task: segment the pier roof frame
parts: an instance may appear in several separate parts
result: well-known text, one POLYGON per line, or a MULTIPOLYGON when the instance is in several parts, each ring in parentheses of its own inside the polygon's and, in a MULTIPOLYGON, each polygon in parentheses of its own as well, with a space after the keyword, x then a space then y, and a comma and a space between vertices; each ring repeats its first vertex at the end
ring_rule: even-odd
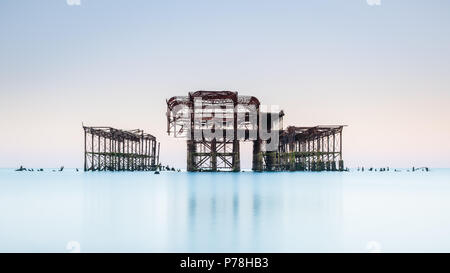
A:
POLYGON ((141 129, 125 130, 117 129, 112 127, 96 126, 83 126, 84 130, 88 133, 93 135, 102 137, 122 142, 122 141, 127 140, 135 141, 148 140, 156 140, 156 137, 150 134, 146 133, 141 129))
POLYGON ((227 101, 231 101, 236 105, 240 105, 244 106, 255 105, 258 109, 260 105, 259 99, 253 96, 244 96, 238 95, 238 92, 230 91, 214 91, 198 90, 200 91, 189 92, 187 96, 176 96, 172 97, 166 101, 169 110, 173 110, 177 105, 185 105, 189 107, 193 107, 194 100, 197 98, 201 98, 201 100, 206 101, 213 102, 217 104, 224 103, 227 101))
POLYGON ((286 130, 281 133, 281 137, 286 137, 291 139, 300 140, 311 140, 320 137, 329 136, 335 134, 341 133, 344 127, 348 125, 319 125, 317 126, 306 127, 304 126, 288 126, 286 130))

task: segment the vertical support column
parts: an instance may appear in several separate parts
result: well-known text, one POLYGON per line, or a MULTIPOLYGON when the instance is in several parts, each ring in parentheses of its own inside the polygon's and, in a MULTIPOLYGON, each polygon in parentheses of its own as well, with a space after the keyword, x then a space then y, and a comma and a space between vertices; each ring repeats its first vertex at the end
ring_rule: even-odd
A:
POLYGON ((158 147, 157 158, 157 164, 158 166, 160 162, 159 161, 160 147, 160 143, 158 143, 158 147))
POLYGON ((126 168, 128 172, 130 169, 130 141, 128 138, 126 141, 126 147, 127 145, 126 150, 127 150, 126 152, 127 156, 126 154, 127 162, 127 166, 126 168))
POLYGON ((311 169, 312 171, 316 171, 317 170, 316 166, 317 162, 317 147, 316 138, 315 136, 312 140, 312 156, 311 169))
POLYGON ((316 151, 315 168, 316 171, 320 171, 321 169, 321 140, 320 136, 317 136, 316 140, 317 142, 316 151))
POLYGON ((139 142, 135 141, 133 141, 133 171, 136 171, 138 167, 138 156, 137 158, 138 148, 139 142))
POLYGON ((98 148, 97 146, 98 156, 97 154, 98 158, 98 171, 102 170, 101 169, 101 137, 100 135, 96 136, 98 137, 98 148))
POLYGON ((149 139, 148 145, 148 149, 147 153, 148 157, 148 164, 149 170, 151 170, 153 169, 155 164, 154 163, 154 156, 153 158, 154 152, 154 140, 149 139))
POLYGON ((324 143, 324 136, 320 136, 321 140, 321 161, 324 162, 324 153, 325 151, 324 146, 325 148, 324 143))
POLYGON ((142 171, 143 169, 143 155, 144 145, 143 132, 141 135, 139 149, 139 170, 142 171))
POLYGON ((143 162, 144 160, 143 166, 143 170, 148 170, 149 160, 148 154, 149 152, 149 141, 148 139, 144 139, 144 145, 145 143, 144 147, 143 156, 144 157, 143 162))
POLYGON ((318 165, 318 171, 322 171, 325 170, 324 153, 325 152, 324 147, 324 136, 322 135, 320 135, 318 141, 320 142, 319 153, 318 158, 319 156, 318 165))
POLYGON ((111 153, 110 158, 110 169, 111 171, 115 171, 115 152, 114 143, 114 139, 111 138, 110 141, 110 149, 111 153))
POLYGON ((217 172, 217 141, 215 137, 211 140, 211 152, 210 150, 211 156, 211 170, 215 172, 216 170, 217 172))
POLYGON ((110 145, 109 150, 109 164, 108 168, 111 172, 113 169, 113 153, 112 144, 112 140, 110 137, 109 142, 109 147, 110 145))
POLYGON ((288 158, 287 158, 289 166, 289 171, 295 171, 295 131, 290 131, 288 135, 288 158))
POLYGON ((302 164, 302 170, 305 171, 307 170, 306 161, 306 144, 303 140, 303 142, 300 142, 301 153, 302 157, 301 156, 302 164))
POLYGON ((121 158, 121 171, 125 171, 126 170, 125 159, 125 138, 123 138, 121 142, 119 142, 120 151, 122 152, 120 152, 121 158))
POLYGON ((114 156, 115 164, 114 169, 117 171, 119 171, 119 154, 118 145, 118 141, 116 138, 114 141, 114 149, 115 153, 114 156))
POLYGON ((156 140, 153 140, 152 143, 152 150, 151 155, 152 153, 151 162, 152 167, 155 167, 155 163, 157 166, 157 163, 155 162, 157 154, 156 156, 156 140))
POLYGON ((340 142, 339 145, 340 146, 339 149, 339 171, 343 171, 344 169, 344 163, 342 155, 342 128, 339 133, 340 142))
POLYGON ((133 156, 134 154, 134 171, 139 170, 139 150, 140 144, 139 140, 137 141, 135 141, 134 151, 133 156))
POLYGON ((309 138, 307 141, 307 169, 309 172, 311 169, 311 159, 312 155, 311 148, 311 141, 309 138))
POLYGON ((131 160, 132 158, 131 165, 131 170, 134 171, 136 166, 136 159, 135 161, 136 157, 136 144, 135 140, 132 140, 131 143, 131 160))
POLYGON ((107 149, 106 144, 107 138, 105 137, 103 137, 103 169, 101 170, 106 170, 107 168, 107 149))
POLYGON ((153 146, 153 142, 150 138, 148 141, 146 154, 148 158, 147 162, 147 166, 148 170, 151 170, 153 166, 152 161, 152 156, 151 158, 153 146))
POLYGON ((114 139, 113 142, 113 152, 114 150, 113 159, 113 167, 114 171, 117 171, 118 169, 118 154, 117 143, 117 139, 114 139))
POLYGON ((194 102, 192 98, 190 100, 191 103, 189 107, 191 117, 190 118, 190 132, 189 130, 190 137, 187 141, 187 171, 191 172, 196 171, 195 164, 195 154, 196 146, 194 136, 194 132, 195 128, 194 123, 195 116, 194 111, 195 111, 194 102))
MULTIPOLYGON (((192 140, 187 140, 187 171, 191 172, 196 171, 194 158, 195 150, 195 142, 192 140)), ((159 147, 158 145, 158 149, 159 151, 159 147)))
POLYGON ((87 139, 87 135, 86 128, 84 128, 84 171, 87 171, 87 143, 86 145, 87 139))
POLYGON ((115 139, 114 138, 113 143, 113 170, 115 171, 119 170, 117 168, 117 140, 115 139))
POLYGON ((116 142, 117 146, 116 157, 117 155, 117 170, 120 171, 122 170, 121 157, 121 149, 120 140, 119 138, 116 142))
POLYGON ((113 160, 114 164, 113 167, 114 171, 117 171, 118 169, 118 158, 117 143, 117 139, 114 139, 113 142, 113 151, 114 149, 113 160))
POLYGON ((339 146, 340 144, 339 153, 339 159, 342 160, 342 131, 340 131, 340 141, 339 146))
POLYGON ((252 170, 257 172, 261 172, 262 170, 262 161, 261 146, 260 131, 259 133, 260 127, 260 111, 259 104, 256 109, 257 121, 256 128, 255 128, 257 132, 256 135, 257 135, 257 139, 253 141, 253 151, 252 166, 252 170))
MULTIPOLYGON (((239 141, 237 135, 238 126, 237 117, 237 105, 238 107, 237 100, 237 94, 236 96, 236 100, 233 105, 234 106, 233 113, 233 155, 232 166, 233 164, 232 171, 235 172, 239 172, 240 170, 240 152, 239 141)), ((226 134, 224 134, 224 141, 226 144, 226 134)))
POLYGON ((330 165, 330 136, 328 132, 327 137, 327 155, 326 170, 329 171, 330 171, 331 166, 330 165))
POLYGON ((138 139, 137 148, 137 169, 138 171, 141 170, 141 162, 142 156, 141 158, 142 144, 142 138, 140 138, 138 139))
POLYGON ((155 169, 156 163, 156 152, 155 150, 156 140, 151 140, 150 150, 149 153, 150 159, 150 163, 152 170, 155 169))
POLYGON ((240 144, 239 140, 235 139, 233 142, 233 155, 234 153, 233 162, 233 167, 232 171, 235 172, 239 172, 240 170, 240 144))
POLYGON ((214 111, 212 113, 212 132, 214 132, 214 136, 213 137, 210 141, 210 157, 211 171, 217 172, 217 135, 215 129, 216 131, 216 118, 215 113, 216 109, 214 107, 214 111))
POLYGON ((258 172, 262 171, 262 164, 261 145, 261 140, 258 139, 253 141, 253 153, 252 166, 252 170, 258 172))
POLYGON ((94 145, 95 141, 94 143, 94 135, 91 131, 91 170, 94 171, 95 169, 94 158, 95 158, 94 154, 95 150, 94 145))
POLYGON ((133 171, 136 171, 137 169, 137 160, 138 142, 135 140, 133 140, 132 143, 133 143, 132 150, 132 159, 133 157, 132 163, 133 161, 132 165, 133 171))
POLYGON ((331 163, 331 167, 332 171, 336 171, 337 170, 336 167, 335 155, 336 151, 336 138, 334 130, 333 132, 333 152, 332 157, 333 159, 331 163))

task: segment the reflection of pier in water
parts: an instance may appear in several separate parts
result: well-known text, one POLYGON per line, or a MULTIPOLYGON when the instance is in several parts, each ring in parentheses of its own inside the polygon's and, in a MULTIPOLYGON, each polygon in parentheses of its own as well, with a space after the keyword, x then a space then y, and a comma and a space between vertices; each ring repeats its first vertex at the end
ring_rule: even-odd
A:
MULTIPOLYGON (((160 252, 168 251, 189 252, 216 251, 220 252, 249 251, 314 251, 333 250, 333 246, 339 244, 342 207, 342 193, 340 176, 332 173, 324 173, 323 178, 318 180, 318 176, 310 173, 279 173, 257 174, 253 173, 229 174, 208 174, 176 173, 159 176, 160 180, 150 182, 144 173, 133 173, 134 179, 122 182, 101 176, 85 185, 85 194, 83 208, 83 237, 80 242, 85 250, 103 249, 107 246, 113 251, 131 251, 160 252), (96 233, 92 226, 101 226, 102 234, 96 233), (220 183, 211 183, 218 175, 221 179, 220 183), (314 176, 314 183, 308 181, 308 176, 314 176), (82 244, 88 241, 91 245, 82 244)), ((122 176, 121 172, 113 175, 122 176)))
POLYGON ((224 183, 210 183, 202 182, 203 177, 193 177, 189 182, 189 191, 188 220, 190 249, 214 249, 218 251, 259 251, 263 249, 269 251, 298 251, 302 249, 331 249, 340 243, 340 228, 342 212, 342 195, 341 182, 336 180, 328 182, 324 179, 322 185, 303 183, 298 183, 295 187, 302 188, 300 196, 297 191, 293 192, 289 188, 294 186, 289 181, 289 174, 273 183, 259 175, 250 175, 243 180, 238 176, 233 176, 224 183), (208 242, 205 238, 214 238, 214 242, 208 242), (298 235, 292 238, 292 234, 298 235))

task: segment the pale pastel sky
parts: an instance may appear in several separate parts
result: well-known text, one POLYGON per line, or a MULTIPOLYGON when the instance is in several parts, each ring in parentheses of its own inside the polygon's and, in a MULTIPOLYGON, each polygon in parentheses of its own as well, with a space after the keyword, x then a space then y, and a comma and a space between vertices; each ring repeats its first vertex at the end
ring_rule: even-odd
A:
MULTIPOLYGON (((146 0, 82 0, 79 6, 68 5, 65 0, 1 0, 0 6, 0 167, 56 167, 62 165, 69 167, 82 167, 83 139, 81 123, 89 125, 107 125, 127 129, 141 128, 155 135, 161 142, 161 161, 185 169, 185 141, 166 136, 165 98, 197 90, 235 90, 241 94, 257 96, 263 104, 276 104, 286 112, 284 125, 348 124, 344 131, 344 157, 347 166, 383 166, 406 167, 415 166, 450 167, 450 0, 381 0, 380 6, 369 6, 365 0, 256 1, 242 0, 217 1, 209 0, 150 1, 146 0)), ((251 157, 249 145, 243 145, 245 153, 241 155, 244 169, 250 167, 251 157)))

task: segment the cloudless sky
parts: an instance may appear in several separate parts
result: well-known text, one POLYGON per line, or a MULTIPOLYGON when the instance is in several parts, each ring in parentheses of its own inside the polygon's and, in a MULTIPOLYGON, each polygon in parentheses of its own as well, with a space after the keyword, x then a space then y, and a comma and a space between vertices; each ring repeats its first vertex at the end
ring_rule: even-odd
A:
MULTIPOLYGON (((358 165, 407 167, 414 166, 449 167, 450 140, 450 0, 381 0, 380 6, 369 6, 365 0, 284 0, 276 1, 160 0, 82 0, 79 6, 69 6, 65 0, 1 0, 0 9, 0 167, 15 167, 22 165, 29 167, 81 167, 83 158, 83 134, 81 125, 106 125, 127 129, 141 128, 155 135, 161 142, 161 161, 185 169, 185 141, 166 136, 166 98, 197 90, 232 90, 244 95, 256 95, 263 104, 276 104, 286 112, 284 125, 348 124, 344 131, 344 159, 349 167, 358 165)), ((248 146, 241 156, 244 168, 250 168, 251 156, 248 146)))

